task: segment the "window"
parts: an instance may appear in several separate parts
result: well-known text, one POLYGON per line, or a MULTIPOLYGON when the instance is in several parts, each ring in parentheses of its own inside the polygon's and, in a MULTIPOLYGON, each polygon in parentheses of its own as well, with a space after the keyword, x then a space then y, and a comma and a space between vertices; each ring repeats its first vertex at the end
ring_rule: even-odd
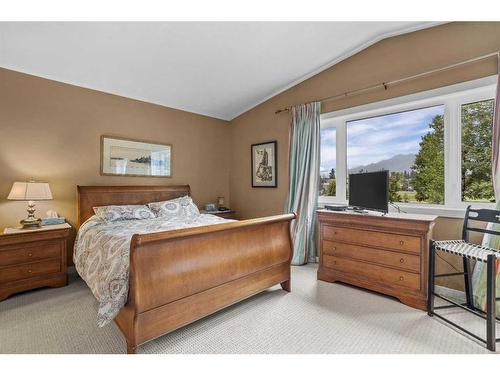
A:
POLYGON ((495 200, 491 178, 491 130, 494 104, 495 76, 460 84, 322 115, 321 131, 320 204, 327 203, 347 204, 348 175, 352 173, 390 170, 390 200, 399 205, 407 212, 427 212, 447 216, 461 216, 465 207, 472 202, 476 205, 486 205, 495 200))
POLYGON ((442 105, 351 121, 347 121, 347 165, 349 174, 385 170, 389 170, 389 201, 394 202, 444 204, 444 107, 442 105))
POLYGON ((321 129, 321 145, 320 174, 320 196, 336 196, 336 180, 335 176, 336 162, 336 128, 332 127, 321 129))
POLYGON ((461 136, 462 156, 462 163, 461 167, 462 179, 462 201, 473 202, 494 202, 495 200, 491 173, 492 135, 492 125, 494 100, 486 100, 477 102, 464 104, 461 107, 461 114, 462 132, 461 136))

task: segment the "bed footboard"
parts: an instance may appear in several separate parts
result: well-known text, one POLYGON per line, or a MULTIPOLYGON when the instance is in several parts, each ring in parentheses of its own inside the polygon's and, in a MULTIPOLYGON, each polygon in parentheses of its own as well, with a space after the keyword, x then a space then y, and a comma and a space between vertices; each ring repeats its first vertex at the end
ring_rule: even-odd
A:
POLYGON ((115 319, 127 341, 127 351, 132 354, 138 345, 174 330, 280 283, 284 290, 290 291, 290 264, 292 256, 292 246, 289 229, 290 221, 295 218, 294 214, 281 215, 214 225, 132 236, 130 262, 130 282, 128 302, 115 319))

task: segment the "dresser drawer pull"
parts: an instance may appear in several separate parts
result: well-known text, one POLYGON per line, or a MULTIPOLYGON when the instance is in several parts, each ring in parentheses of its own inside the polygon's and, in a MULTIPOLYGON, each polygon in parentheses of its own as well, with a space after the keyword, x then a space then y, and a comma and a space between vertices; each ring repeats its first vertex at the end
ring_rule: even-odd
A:
POLYGON ((400 261, 400 263, 404 263, 404 258, 401 258, 400 261))
POLYGON ((400 276, 399 279, 400 281, 404 281, 404 277, 402 276, 400 276))
POLYGON ((34 255, 31 253, 32 252, 28 253, 28 257, 32 257, 34 255))
POLYGON ((29 269, 26 271, 31 274, 33 272, 31 271, 33 270, 29 269))
POLYGON ((402 247, 404 245, 404 241, 402 240, 400 240, 399 243, 402 247))

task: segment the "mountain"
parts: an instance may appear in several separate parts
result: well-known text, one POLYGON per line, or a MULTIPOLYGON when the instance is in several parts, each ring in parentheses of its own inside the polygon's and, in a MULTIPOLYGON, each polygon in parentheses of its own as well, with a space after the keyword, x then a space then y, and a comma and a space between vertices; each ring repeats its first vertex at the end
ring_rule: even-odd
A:
POLYGON ((358 173, 362 168, 364 172, 371 172, 383 170, 388 170, 392 172, 396 172, 411 171, 411 167, 414 163, 415 159, 415 154, 399 154, 387 159, 366 165, 354 167, 349 170, 349 173, 358 173))

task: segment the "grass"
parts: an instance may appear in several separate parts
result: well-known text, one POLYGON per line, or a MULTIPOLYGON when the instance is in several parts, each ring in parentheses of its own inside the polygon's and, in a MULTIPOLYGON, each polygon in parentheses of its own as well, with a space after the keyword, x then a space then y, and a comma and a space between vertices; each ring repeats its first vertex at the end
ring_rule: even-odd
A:
MULTIPOLYGON (((401 197, 401 202, 399 203, 403 203, 403 198, 406 196, 408 199, 408 203, 420 203, 422 202, 418 202, 415 197, 416 196, 416 192, 412 191, 398 191, 399 196, 401 197)), ((405 201, 404 203, 406 203, 405 201)))

